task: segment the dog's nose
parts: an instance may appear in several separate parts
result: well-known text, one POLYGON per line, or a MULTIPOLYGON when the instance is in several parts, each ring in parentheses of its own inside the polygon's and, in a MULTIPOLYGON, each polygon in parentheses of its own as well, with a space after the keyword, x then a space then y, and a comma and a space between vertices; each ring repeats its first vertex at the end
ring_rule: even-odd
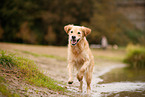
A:
POLYGON ((72 39, 75 39, 76 37, 77 36, 72 36, 72 39))

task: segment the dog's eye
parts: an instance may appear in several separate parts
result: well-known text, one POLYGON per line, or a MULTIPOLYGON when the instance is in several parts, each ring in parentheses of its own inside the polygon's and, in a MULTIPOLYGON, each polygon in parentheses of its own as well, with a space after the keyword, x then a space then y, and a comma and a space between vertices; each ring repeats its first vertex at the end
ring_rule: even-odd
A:
POLYGON ((81 34, 79 31, 78 34, 81 34))
POLYGON ((73 31, 70 32, 73 33, 73 31))

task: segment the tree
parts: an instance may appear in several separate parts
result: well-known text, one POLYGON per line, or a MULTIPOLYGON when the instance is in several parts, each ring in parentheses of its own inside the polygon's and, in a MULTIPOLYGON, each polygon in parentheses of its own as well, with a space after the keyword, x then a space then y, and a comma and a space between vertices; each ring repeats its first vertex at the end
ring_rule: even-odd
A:
POLYGON ((53 30, 52 34, 50 35, 56 35, 55 42, 53 39, 54 44, 61 45, 65 45, 67 40, 67 37, 63 29, 64 25, 71 23, 72 24, 76 24, 80 25, 82 21, 83 22, 89 22, 90 18, 92 15, 93 14, 92 9, 92 4, 93 6, 92 0, 78 0, 74 1, 70 0, 12 0, 14 1, 8 0, 1 0, 0 7, 0 18, 2 29, 4 30, 3 41, 15 42, 32 43, 34 43, 35 42, 29 41, 32 39, 27 39, 32 37, 29 37, 24 36, 24 35, 31 36, 32 32, 36 37, 36 41, 35 43, 41 44, 43 44, 50 43, 48 39, 46 39, 50 33, 50 31, 48 35, 48 27, 51 26, 53 30), (22 31, 24 25, 27 21, 27 28, 30 31, 22 31), (60 41, 63 35, 64 36, 64 41, 60 41), (28 41, 26 42, 26 40, 30 40, 28 41), (21 32, 21 36, 20 34, 21 32))

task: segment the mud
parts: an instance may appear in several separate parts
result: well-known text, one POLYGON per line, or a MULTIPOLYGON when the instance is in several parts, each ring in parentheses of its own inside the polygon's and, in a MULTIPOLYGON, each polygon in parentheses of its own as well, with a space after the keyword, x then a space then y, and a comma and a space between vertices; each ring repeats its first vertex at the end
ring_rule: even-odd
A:
MULTIPOLYGON (((92 84, 91 83, 92 90, 91 95, 87 95, 86 92, 86 83, 84 80, 83 91, 84 89, 83 93, 78 92, 78 89, 79 83, 76 77, 77 72, 75 70, 74 73, 74 83, 71 85, 67 85, 68 76, 67 67, 67 61, 63 61, 55 59, 56 58, 37 57, 34 56, 30 54, 26 54, 21 52, 21 50, 23 51, 27 51, 39 54, 46 54, 50 55, 59 56, 67 59, 67 47, 63 47, 43 46, 23 45, 18 44, 0 43, 0 49, 8 50, 8 51, 16 53, 19 55, 26 57, 35 61, 42 72, 46 75, 64 84, 58 84, 60 85, 63 87, 64 87, 71 91, 70 93, 66 93, 66 95, 62 95, 58 93, 57 94, 54 92, 48 93, 46 92, 50 90, 45 89, 43 90, 43 89, 39 87, 37 88, 38 90, 36 91, 42 91, 42 94, 44 91, 51 97, 51 96, 58 97, 66 96, 83 97, 89 97, 87 96, 94 97, 117 97, 121 97, 125 94, 128 97, 129 95, 127 94, 133 95, 135 92, 137 96, 138 95, 142 95, 139 97, 144 97, 145 83, 143 82, 138 82, 122 81, 118 81, 102 82, 105 81, 105 78, 103 78, 103 75, 107 74, 109 72, 114 69, 120 68, 124 68, 126 65, 119 62, 106 60, 105 58, 105 60, 101 58, 95 58, 95 68, 94 68, 92 84), (20 51, 15 51, 18 49, 20 51)), ((124 54, 121 50, 121 52, 116 52, 115 50, 115 53, 111 51, 92 50, 94 55, 94 56, 99 55, 101 55, 115 57, 119 55, 123 58, 124 54)), ((34 89, 36 88, 28 90, 33 94, 34 93, 30 91, 32 90, 36 90, 34 89)), ((41 92, 40 95, 37 96, 41 96, 41 92)))

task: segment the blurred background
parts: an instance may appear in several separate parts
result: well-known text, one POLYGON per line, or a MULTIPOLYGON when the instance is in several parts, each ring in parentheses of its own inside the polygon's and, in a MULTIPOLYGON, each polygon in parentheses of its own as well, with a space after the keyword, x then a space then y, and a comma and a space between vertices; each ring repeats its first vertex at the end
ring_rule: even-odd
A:
MULTIPOLYGON (((70 24, 85 26, 92 29, 92 33, 87 36, 91 48, 103 48, 101 49, 90 49, 93 53, 94 57, 95 69, 93 74, 94 78, 93 82, 92 94, 98 96, 98 93, 106 97, 145 97, 145 28, 145 0, 0 0, 0 88, 0 97, 4 95, 4 96, 13 97, 18 95, 23 96, 30 96, 34 97, 39 96, 46 96, 46 94, 58 97, 57 94, 66 94, 63 89, 60 91, 61 88, 55 88, 60 87, 61 83, 65 83, 63 84, 66 85, 67 78, 66 73, 67 75, 66 65, 67 67, 67 49, 66 45, 68 44, 68 36, 64 30, 64 26, 70 24), (35 62, 38 67, 38 70, 43 71, 45 75, 53 79, 54 79, 55 85, 50 80, 46 80, 42 74, 41 76, 35 67, 35 62), (57 83, 56 81, 60 82, 59 86, 55 86, 57 83), (46 87, 51 90, 46 90, 46 87), (47 46, 49 45, 56 45, 54 46, 47 46), (59 92, 52 92, 54 90, 59 92), (33 44, 31 45, 25 45, 27 44, 33 44), (101 82, 97 81, 101 79, 101 82), (28 84, 32 85, 34 86, 29 86, 28 84)), ((76 90, 77 84, 71 87, 72 91, 76 90)), ((70 88, 65 86, 64 88, 69 90, 70 88)), ((70 95, 76 97, 74 94, 68 94, 70 95)), ((77 80, 73 81, 76 82, 77 80)))
POLYGON ((64 26, 68 24, 82 25, 88 27, 92 29, 92 33, 87 37, 90 44, 100 44, 102 36, 105 36, 107 39, 109 44, 113 45, 115 44, 121 46, 125 46, 130 43, 144 45, 145 43, 145 0, 1 0, 0 3, 0 42, 4 42, 25 43, 30 44, 57 45, 67 45, 67 35, 64 31, 64 26))

